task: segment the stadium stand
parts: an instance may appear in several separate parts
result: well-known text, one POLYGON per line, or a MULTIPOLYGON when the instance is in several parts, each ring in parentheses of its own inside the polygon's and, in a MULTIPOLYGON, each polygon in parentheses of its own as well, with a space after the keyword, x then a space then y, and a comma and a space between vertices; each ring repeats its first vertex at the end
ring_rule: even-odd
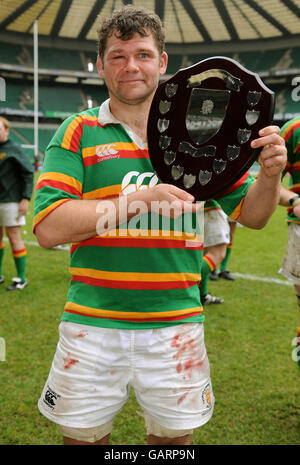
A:
MULTIPOLYGON (((100 104, 108 95, 105 85, 99 78, 95 69, 96 52, 58 49, 57 48, 39 47, 39 158, 41 163, 45 150, 55 130, 64 118, 69 115, 100 104)), ((0 113, 10 118, 13 129, 12 137, 26 146, 34 143, 33 120, 34 101, 32 48, 20 44, 0 43, 0 71, 6 82, 6 101, 0 101, 0 113)), ((274 120, 279 124, 299 113, 299 102, 292 98, 292 78, 300 72, 299 65, 300 47, 290 47, 271 50, 244 51, 231 53, 215 53, 215 55, 224 55, 234 59, 250 70, 259 74, 265 83, 275 92, 276 103, 274 120)), ((169 54, 168 78, 179 70, 198 62, 213 54, 169 54)), ((28 152, 32 158, 33 149, 27 148, 28 152)))

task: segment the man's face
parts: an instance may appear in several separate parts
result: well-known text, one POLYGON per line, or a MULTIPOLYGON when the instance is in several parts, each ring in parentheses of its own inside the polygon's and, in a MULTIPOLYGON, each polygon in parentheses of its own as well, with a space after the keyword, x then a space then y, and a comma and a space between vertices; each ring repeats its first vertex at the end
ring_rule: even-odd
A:
POLYGON ((114 35, 109 37, 104 54, 103 62, 98 56, 97 65, 100 77, 104 78, 110 94, 111 98, 126 104, 133 105, 143 102, 153 97, 159 81, 159 77, 165 73, 167 65, 167 56, 164 52, 161 57, 152 34, 143 37, 136 33, 131 39, 126 41, 119 39, 114 35))
POLYGON ((5 128, 5 127, 2 120, 0 120, 0 143, 6 142, 8 138, 9 133, 9 129, 5 128))

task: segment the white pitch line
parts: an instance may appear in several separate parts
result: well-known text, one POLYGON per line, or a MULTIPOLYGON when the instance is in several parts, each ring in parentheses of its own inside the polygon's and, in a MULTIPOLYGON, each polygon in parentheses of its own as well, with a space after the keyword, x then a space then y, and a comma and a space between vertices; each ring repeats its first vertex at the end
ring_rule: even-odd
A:
POLYGON ((238 278, 256 281, 278 284, 290 286, 294 285, 290 282, 291 281, 276 278, 272 278, 262 277, 245 274, 236 273, 232 273, 233 276, 238 278))
MULTIPOLYGON (((68 251, 70 250, 70 246, 67 246, 59 245, 57 246, 52 248, 51 250, 64 250, 68 251)), ((27 241, 23 239, 24 244, 40 247, 42 247, 35 241, 27 241)), ((4 241, 6 241, 7 243, 8 240, 5 236, 4 241)))
MULTIPOLYGON (((282 279, 267 277, 262 277, 246 274, 236 273, 232 273, 233 276, 237 278, 250 280, 255 281, 265 282, 270 283, 291 286, 293 285, 290 281, 282 279)), ((67 246, 60 245, 55 247, 51 250, 58 250, 69 251, 71 247, 67 246)), ((40 247, 38 243, 34 241, 24 241, 26 240, 22 241, 26 244, 40 247)), ((3 239, 7 241, 7 238, 3 239)))

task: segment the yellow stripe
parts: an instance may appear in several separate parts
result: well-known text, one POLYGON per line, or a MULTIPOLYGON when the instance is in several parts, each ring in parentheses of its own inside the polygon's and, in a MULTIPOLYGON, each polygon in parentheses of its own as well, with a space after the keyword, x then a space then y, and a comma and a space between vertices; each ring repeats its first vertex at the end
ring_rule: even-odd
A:
POLYGON ((74 118, 74 119, 70 124, 67 129, 64 135, 64 136, 61 147, 66 149, 69 150, 72 137, 72 136, 74 132, 78 126, 82 121, 82 118, 78 116, 79 117, 74 118))
POLYGON ((296 188, 296 189, 299 188, 300 188, 300 183, 296 183, 298 184, 293 184, 293 185, 288 187, 288 189, 292 191, 292 190, 296 188))
POLYGON ((295 168, 296 167, 300 167, 300 161, 296 162, 292 164, 288 164, 291 165, 289 166, 295 168))
POLYGON ((69 151, 72 138, 74 132, 84 119, 87 120, 97 120, 97 116, 94 116, 84 115, 82 116, 78 116, 72 120, 65 133, 64 136, 61 147, 67 149, 69 151))
POLYGON ((284 130, 283 132, 282 130, 281 136, 284 138, 287 133, 295 126, 298 124, 299 124, 299 120, 297 120, 293 122, 288 125, 284 130))
POLYGON ((26 255, 27 253, 26 249, 25 251, 24 251, 20 253, 15 253, 14 251, 13 256, 15 258, 20 258, 26 255))
POLYGON ((199 282, 199 274, 191 273, 148 273, 126 272, 114 272, 85 268, 71 267, 70 271, 72 275, 88 277, 92 278, 99 279, 114 281, 135 281, 149 282, 184 281, 192 281, 199 282))
POLYGON ((103 197, 107 197, 120 194, 121 192, 121 183, 117 185, 109 186, 104 188, 100 188, 92 191, 83 193, 83 199, 98 199, 103 197))
POLYGON ((298 143, 294 149, 293 152, 295 155, 300 149, 300 143, 298 143))
POLYGON ((128 143, 124 142, 114 142, 116 143, 105 144, 101 144, 96 146, 84 148, 82 151, 83 158, 87 158, 88 157, 93 156, 96 154, 96 150, 100 152, 101 152, 101 147, 105 148, 109 146, 112 150, 117 152, 126 150, 127 151, 131 151, 133 152, 139 150, 138 146, 134 143, 132 142, 128 143))
POLYGON ((191 232, 191 233, 179 231, 163 230, 132 229, 127 228, 113 229, 97 237, 103 238, 116 237, 124 238, 141 237, 144 239, 152 239, 171 240, 169 239, 181 241, 183 240, 193 242, 203 242, 203 235, 198 234, 191 232))
POLYGON ((129 312, 125 311, 123 312, 107 310, 99 309, 88 307, 71 302, 67 302, 65 306, 65 310, 70 310, 92 316, 104 317, 118 319, 118 318, 135 319, 141 319, 152 318, 154 319, 159 318, 174 317, 184 315, 198 311, 201 313, 202 307, 191 308, 187 309, 171 311, 147 312, 129 312))
POLYGON ((239 217, 241 213, 242 207, 244 200, 245 196, 240 202, 232 213, 229 217, 234 220, 237 220, 239 217))
POLYGON ((41 221, 53 210, 59 206, 66 201, 69 201, 69 199, 62 199, 55 202, 48 207, 43 210, 36 215, 34 219, 33 226, 33 230, 37 224, 41 221))
POLYGON ((78 180, 71 176, 62 173, 54 172, 46 172, 48 173, 41 174, 38 180, 38 184, 41 181, 48 180, 52 180, 56 181, 63 182, 73 187, 75 187, 80 193, 82 190, 82 185, 78 180))

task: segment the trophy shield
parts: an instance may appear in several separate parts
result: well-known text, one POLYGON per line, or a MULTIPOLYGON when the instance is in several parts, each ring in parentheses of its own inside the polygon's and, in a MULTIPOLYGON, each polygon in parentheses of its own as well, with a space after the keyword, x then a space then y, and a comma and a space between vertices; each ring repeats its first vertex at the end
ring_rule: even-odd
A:
POLYGON ((251 149, 251 141, 259 136, 258 131, 272 122, 275 103, 274 93, 263 83, 258 75, 248 70, 234 60, 226 57, 211 57, 187 68, 179 70, 174 76, 159 85, 153 99, 150 110, 147 128, 149 155, 154 169, 161 182, 175 185, 189 192, 199 201, 215 198, 224 193, 248 171, 259 155, 260 149, 251 149))

